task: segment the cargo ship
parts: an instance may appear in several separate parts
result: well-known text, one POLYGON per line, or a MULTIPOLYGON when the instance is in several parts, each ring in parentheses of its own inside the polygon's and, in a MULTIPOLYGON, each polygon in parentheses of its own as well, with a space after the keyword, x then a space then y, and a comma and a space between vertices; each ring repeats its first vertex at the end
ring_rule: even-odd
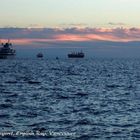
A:
POLYGON ((5 43, 0 44, 3 46, 0 48, 0 57, 1 59, 10 57, 11 56, 15 56, 16 55, 16 51, 10 47, 13 45, 9 42, 9 40, 5 43))
POLYGON ((84 56, 85 56, 83 52, 82 51, 80 52, 73 52, 68 54, 68 58, 84 58, 84 56))

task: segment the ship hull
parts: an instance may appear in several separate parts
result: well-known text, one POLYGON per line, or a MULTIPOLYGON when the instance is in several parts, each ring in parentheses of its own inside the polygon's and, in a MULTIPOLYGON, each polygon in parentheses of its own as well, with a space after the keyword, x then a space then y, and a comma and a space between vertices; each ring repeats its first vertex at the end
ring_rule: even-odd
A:
POLYGON ((69 54, 68 57, 69 58, 84 58, 84 55, 73 55, 69 54))
POLYGON ((15 57, 15 54, 0 54, 0 59, 7 59, 10 58, 8 59, 13 58, 15 57))

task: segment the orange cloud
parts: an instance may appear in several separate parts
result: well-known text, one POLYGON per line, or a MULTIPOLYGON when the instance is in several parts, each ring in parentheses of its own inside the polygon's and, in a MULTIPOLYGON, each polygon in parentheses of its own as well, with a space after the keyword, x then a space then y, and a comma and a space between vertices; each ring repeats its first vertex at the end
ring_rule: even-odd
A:
POLYGON ((75 35, 71 34, 67 35, 63 34, 65 35, 59 35, 55 36, 55 40, 60 41, 85 41, 90 40, 85 37, 86 36, 79 35, 75 35))

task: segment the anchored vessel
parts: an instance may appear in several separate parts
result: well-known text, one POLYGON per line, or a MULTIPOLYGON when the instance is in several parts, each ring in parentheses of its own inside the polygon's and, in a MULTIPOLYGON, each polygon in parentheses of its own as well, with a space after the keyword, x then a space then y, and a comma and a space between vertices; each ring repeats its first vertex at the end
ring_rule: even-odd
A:
POLYGON ((0 58, 7 58, 11 56, 15 56, 16 55, 16 51, 14 49, 10 48, 12 45, 9 41, 5 43, 0 44, 3 46, 0 48, 0 58))
POLYGON ((42 53, 38 53, 37 56, 37 58, 43 58, 43 54, 42 53))
POLYGON ((82 51, 80 52, 73 52, 68 54, 68 58, 84 58, 84 56, 85 56, 83 52, 82 51))

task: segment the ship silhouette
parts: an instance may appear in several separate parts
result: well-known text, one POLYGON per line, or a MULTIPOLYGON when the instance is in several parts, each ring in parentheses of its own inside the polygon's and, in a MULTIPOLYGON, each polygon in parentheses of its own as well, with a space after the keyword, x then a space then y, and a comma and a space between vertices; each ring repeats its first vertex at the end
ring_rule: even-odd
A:
POLYGON ((11 49, 12 43, 11 44, 9 40, 5 43, 1 43, 2 47, 0 49, 0 58, 8 58, 10 56, 15 56, 16 55, 16 51, 12 48, 11 49))
POLYGON ((68 58, 84 58, 85 54, 81 51, 82 52, 73 52, 68 54, 68 58))

